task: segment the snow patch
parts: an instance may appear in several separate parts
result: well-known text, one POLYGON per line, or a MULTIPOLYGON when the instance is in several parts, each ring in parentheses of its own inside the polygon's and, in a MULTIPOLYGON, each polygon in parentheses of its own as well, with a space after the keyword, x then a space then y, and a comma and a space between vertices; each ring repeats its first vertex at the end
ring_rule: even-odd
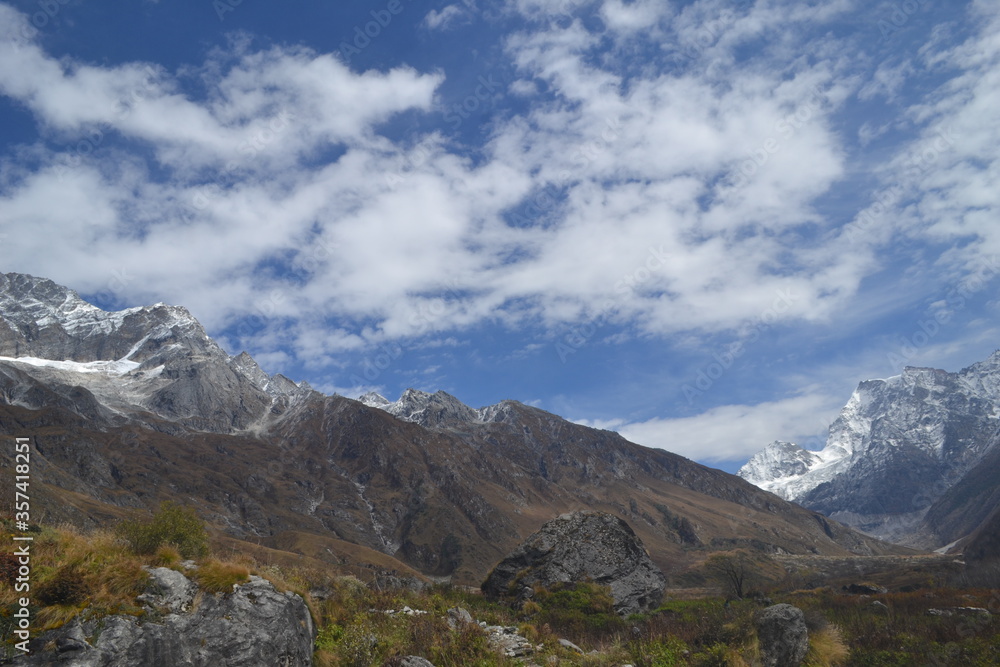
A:
POLYGON ((28 364, 32 366, 53 368, 58 370, 79 373, 96 373, 119 376, 124 375, 138 368, 140 364, 125 358, 113 361, 76 362, 68 360, 59 361, 32 357, 20 357, 16 358, 0 356, 0 361, 28 364))

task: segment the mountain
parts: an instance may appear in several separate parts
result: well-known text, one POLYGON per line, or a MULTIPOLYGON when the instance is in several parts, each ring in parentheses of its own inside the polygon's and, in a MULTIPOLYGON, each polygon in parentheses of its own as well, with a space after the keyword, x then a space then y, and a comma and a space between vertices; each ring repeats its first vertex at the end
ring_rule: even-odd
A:
POLYGON ((1000 501, 995 472, 1000 461, 1000 448, 994 447, 1000 438, 1000 351, 986 360, 954 373, 935 369, 906 367, 900 376, 861 382, 830 429, 825 447, 819 452, 809 452, 791 443, 777 442, 767 446, 738 471, 738 475, 759 487, 887 540, 924 548, 940 548, 969 535, 1000 501))
POLYGON ((0 434, 32 437, 33 512, 46 519, 96 525, 169 499, 194 506, 222 540, 236 540, 358 569, 448 577, 457 582, 478 584, 494 564, 547 520, 573 510, 590 509, 612 513, 627 521, 648 547, 655 562, 669 574, 679 574, 713 550, 743 547, 766 552, 839 556, 904 552, 761 490, 739 478, 662 450, 641 447, 612 432, 587 428, 512 400, 474 410, 449 394, 408 390, 395 403, 372 393, 359 401, 320 393, 280 375, 267 375, 246 352, 229 357, 184 308, 160 304, 108 313, 85 302, 75 292, 44 279, 8 273, 0 279, 0 434))

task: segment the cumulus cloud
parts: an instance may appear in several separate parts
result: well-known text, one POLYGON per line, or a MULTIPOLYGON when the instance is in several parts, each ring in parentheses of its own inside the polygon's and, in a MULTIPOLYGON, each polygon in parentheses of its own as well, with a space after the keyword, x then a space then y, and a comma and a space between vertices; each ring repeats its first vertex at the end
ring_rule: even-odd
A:
MULTIPOLYGON (((188 305, 206 325, 238 346, 248 339, 271 362, 336 368, 339 357, 393 341, 457 333, 488 321, 511 327, 557 327, 599 317, 639 336, 661 337, 682 332, 736 332, 767 314, 777 321, 829 322, 851 304, 865 278, 883 267, 877 253, 898 236, 957 244, 937 268, 954 274, 1000 249, 996 219, 999 135, 992 111, 1000 100, 1000 25, 990 2, 975 2, 979 30, 962 44, 927 46, 920 62, 878 61, 828 28, 852 2, 770 3, 520 0, 510 7, 524 19, 503 46, 516 75, 507 88, 527 104, 523 113, 497 116, 485 143, 470 152, 443 129, 400 136, 385 127, 401 113, 434 114, 446 72, 352 71, 333 55, 289 45, 258 49, 239 39, 210 53, 201 65, 174 72, 154 63, 94 64, 52 55, 33 37, 24 14, 0 3, 0 93, 31 111, 41 130, 30 168, 7 163, 0 192, 0 220, 8 221, 1 256, 5 269, 38 272, 88 292, 110 289, 123 304, 164 300, 188 305), (826 216, 817 203, 853 176, 852 141, 877 138, 887 122, 844 131, 847 107, 859 98, 899 102, 909 80, 929 66, 955 75, 895 120, 915 137, 877 171, 870 196, 878 215, 850 211, 826 216), (656 54, 634 67, 635 50, 656 54)), ((825 408, 825 398, 809 395, 753 406, 726 406, 700 417, 629 424, 624 431, 639 442, 722 458, 746 454, 771 439, 803 431, 794 414, 825 408)), ((425 16, 427 28, 446 29, 466 10, 453 4, 425 16)))

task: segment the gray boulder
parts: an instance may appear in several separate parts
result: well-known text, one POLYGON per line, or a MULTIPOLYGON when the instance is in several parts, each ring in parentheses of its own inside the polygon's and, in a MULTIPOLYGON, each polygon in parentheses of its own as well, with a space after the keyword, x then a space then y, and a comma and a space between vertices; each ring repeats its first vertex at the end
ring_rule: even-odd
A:
POLYGON ((808 632, 803 611, 789 604, 777 604, 763 610, 757 620, 758 637, 763 667, 799 667, 808 652, 808 632))
POLYGON ((398 663, 400 667, 435 667, 432 663, 424 658, 417 656, 407 656, 398 663))
POLYGON ((77 619, 34 640, 30 646, 33 653, 13 659, 15 665, 67 664, 73 667, 175 667, 182 664, 197 667, 257 667, 264 664, 285 667, 304 667, 312 664, 314 630, 308 609, 301 597, 292 593, 279 593, 270 582, 256 576, 230 593, 187 598, 194 585, 179 573, 168 575, 158 568, 151 570, 151 583, 140 599, 148 606, 166 614, 159 619, 146 622, 131 616, 113 616, 83 621, 77 619))
POLYGON ((654 608, 662 601, 666 578, 650 559, 641 541, 625 521, 613 515, 594 511, 583 511, 565 514, 547 523, 496 566, 482 585, 483 594, 492 599, 515 595, 525 586, 539 585, 548 588, 558 584, 586 581, 609 586, 615 602, 615 610, 622 615, 644 612, 654 608))

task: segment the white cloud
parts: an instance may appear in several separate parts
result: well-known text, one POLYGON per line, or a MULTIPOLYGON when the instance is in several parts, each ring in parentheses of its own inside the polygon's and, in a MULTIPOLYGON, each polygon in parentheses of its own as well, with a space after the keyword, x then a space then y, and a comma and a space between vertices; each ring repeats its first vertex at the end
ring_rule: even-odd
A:
POLYGON ((430 30, 446 30, 453 26, 464 17, 468 15, 468 8, 455 4, 446 6, 439 11, 433 9, 428 12, 422 23, 430 30))
POLYGON ((815 392, 780 400, 751 405, 726 405, 713 408, 696 416, 676 419, 654 419, 643 422, 618 425, 614 428, 625 438, 642 445, 661 448, 701 461, 711 462, 745 460, 774 440, 798 441, 801 445, 818 445, 825 437, 825 431, 846 401, 843 397, 832 397, 819 392, 815 392))
MULTIPOLYGON (((824 28, 851 3, 757 3, 735 11, 721 1, 692 3, 674 13, 673 4, 608 0, 599 7, 609 31, 630 36, 609 49, 602 33, 573 18, 595 2, 521 0, 516 6, 535 21, 505 44, 520 77, 509 86, 532 105, 524 114, 499 120, 475 164, 445 136, 433 133, 401 138, 379 134, 379 125, 402 111, 432 112, 443 75, 408 69, 355 73, 331 55, 289 46, 255 51, 241 40, 212 53, 202 66, 175 73, 144 63, 102 66, 53 57, 20 33, 26 17, 0 3, 0 22, 14 38, 0 45, 0 91, 31 110, 56 152, 33 146, 42 164, 36 172, 10 180, 0 192, 0 219, 8 221, 4 268, 40 273, 87 291, 113 285, 124 301, 167 300, 188 305, 212 329, 249 320, 262 353, 282 363, 282 349, 313 365, 335 364, 337 354, 414 336, 452 332, 483 322, 562 324, 599 315, 657 337, 679 332, 735 330, 768 314, 782 321, 825 321, 843 310, 878 263, 872 251, 890 236, 871 232, 849 239, 813 206, 850 171, 850 156, 838 123, 850 96, 866 89, 843 45, 824 28), (623 65, 636 41, 659 49, 664 38, 690 48, 677 63, 634 71, 623 65), (767 42, 753 58, 736 58, 742 48, 766 35, 767 42), (103 136, 95 150, 73 149, 96 128, 103 136), (129 152, 121 137, 150 148, 153 159, 129 152)), ((935 239, 976 238, 954 261, 1000 248, 1000 233, 992 231, 997 191, 997 33, 985 27, 978 39, 944 54, 926 53, 964 72, 910 113, 909 121, 926 129, 911 151, 922 156, 946 128, 955 139, 930 169, 908 176, 904 155, 886 169, 885 179, 923 193, 910 209, 888 215, 892 228, 935 239)), ((897 91, 910 69, 886 67, 875 77, 882 92, 897 91)), ((464 10, 454 4, 426 16, 428 28, 445 28, 464 10)))

